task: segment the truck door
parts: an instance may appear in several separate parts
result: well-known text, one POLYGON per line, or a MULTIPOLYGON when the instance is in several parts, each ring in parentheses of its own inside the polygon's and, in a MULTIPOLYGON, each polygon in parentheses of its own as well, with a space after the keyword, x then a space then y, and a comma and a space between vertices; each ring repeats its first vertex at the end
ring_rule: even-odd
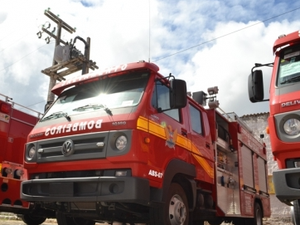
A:
POLYGON ((165 85, 162 81, 156 80, 151 102, 152 107, 151 111, 151 115, 149 117, 150 122, 149 125, 149 133, 154 136, 155 141, 151 142, 151 149, 156 150, 149 153, 149 161, 151 165, 156 166, 158 172, 162 172, 161 170, 162 166, 167 164, 171 160, 175 158, 180 158, 184 161, 186 157, 182 154, 178 154, 176 151, 189 147, 184 144, 179 146, 178 142, 178 138, 183 139, 187 137, 187 132, 185 128, 185 124, 183 121, 181 109, 171 109, 170 104, 169 87, 165 85))
POLYGON ((197 164, 201 164, 199 168, 203 171, 197 174, 197 178, 207 182, 212 183, 214 176, 214 166, 213 164, 214 154, 211 141, 208 134, 210 130, 206 130, 205 123, 208 123, 208 121, 206 113, 202 111, 199 107, 197 107, 191 103, 189 103, 189 114, 191 131, 191 145, 192 155, 195 160, 197 164))

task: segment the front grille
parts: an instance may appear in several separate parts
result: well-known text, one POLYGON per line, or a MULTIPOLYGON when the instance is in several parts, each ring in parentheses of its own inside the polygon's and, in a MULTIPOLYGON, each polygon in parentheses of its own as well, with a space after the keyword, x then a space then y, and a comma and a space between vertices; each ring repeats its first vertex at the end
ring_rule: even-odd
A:
POLYGON ((101 158, 105 158, 106 154, 108 136, 108 132, 104 132, 102 133, 96 133, 84 135, 78 135, 70 136, 59 138, 40 141, 36 143, 37 155, 37 163, 50 162, 67 161, 87 159, 101 158), (63 145, 67 140, 71 140, 73 143, 73 147, 74 149, 71 154, 64 154, 62 149, 63 145))
POLYGON ((49 172, 44 173, 40 173, 32 174, 30 177, 30 179, 40 179, 59 178, 72 178, 79 177, 77 178, 84 177, 91 177, 108 176, 112 177, 116 176, 116 171, 126 171, 126 176, 132 176, 131 170, 129 169, 122 169, 114 170, 116 169, 112 169, 108 170, 89 170, 69 171, 49 172))

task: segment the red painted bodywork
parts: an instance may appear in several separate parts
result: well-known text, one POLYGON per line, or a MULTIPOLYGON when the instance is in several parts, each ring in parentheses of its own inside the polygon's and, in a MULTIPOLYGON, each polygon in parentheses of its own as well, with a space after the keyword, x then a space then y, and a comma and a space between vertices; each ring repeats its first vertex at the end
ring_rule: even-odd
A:
POLYGON ((278 71, 277 70, 279 62, 279 56, 280 48, 286 46, 291 46, 300 43, 299 31, 297 31, 281 37, 274 42, 273 50, 276 56, 274 61, 274 65, 272 73, 271 83, 270 88, 270 99, 269 103, 270 109, 270 115, 268 119, 270 139, 271 143, 271 147, 274 157, 277 162, 279 169, 283 169, 286 168, 286 160, 289 159, 300 158, 299 149, 299 142, 285 142, 279 139, 277 133, 275 122, 274 116, 281 113, 290 112, 300 109, 299 104, 297 104, 285 107, 282 107, 282 103, 293 102, 299 99, 300 94, 300 90, 299 90, 285 94, 277 95, 276 92, 276 79, 278 71))
MULTIPOLYGON (((143 70, 150 71, 151 75, 141 100, 135 111, 125 114, 118 114, 111 116, 104 114, 101 116, 73 118, 70 122, 63 118, 59 119, 55 122, 49 122, 45 126, 41 123, 37 124, 29 135, 27 140, 28 144, 38 141, 54 139, 59 137, 77 135, 86 135, 97 132, 105 132, 117 130, 132 130, 132 140, 130 150, 127 154, 117 156, 96 159, 69 161, 40 163, 32 162, 25 162, 25 167, 29 173, 29 179, 33 179, 36 174, 41 174, 51 172, 93 170, 97 170, 122 169, 127 168, 131 169, 133 177, 145 178, 149 180, 150 187, 160 189, 163 187, 164 175, 169 162, 175 159, 181 160, 196 167, 196 173, 194 180, 196 181, 197 187, 212 191, 212 196, 217 203, 216 185, 217 181, 216 172, 216 151, 215 142, 217 141, 216 126, 216 110, 208 110, 189 97, 187 106, 181 109, 181 120, 179 123, 166 114, 159 112, 155 108, 151 106, 151 99, 155 86, 155 79, 163 79, 163 76, 158 73, 159 68, 155 64, 142 62, 136 63, 126 64, 74 78, 57 84, 51 91, 58 95, 68 88, 86 83, 92 82, 109 77, 121 75, 130 71, 143 70), (189 103, 201 112, 202 116, 202 121, 203 133, 200 135, 193 131, 191 127, 191 120, 189 114, 189 103), (95 124, 101 120, 101 126, 94 125, 91 129, 80 130, 76 128, 76 124, 91 121, 95 124), (168 146, 168 141, 169 136, 176 136, 176 145, 172 146, 168 146)), ((233 147, 238 151, 240 151, 239 143, 240 139, 251 146, 253 140, 246 136, 239 134, 238 123, 227 120, 227 125, 233 141, 233 147)), ((264 214, 266 217, 270 215, 269 205, 269 200, 266 200, 263 207, 265 209, 264 214)), ((261 148, 260 150, 253 150, 265 160, 265 154, 261 148)), ((242 216, 249 216, 253 215, 253 206, 250 213, 242 210, 242 216)), ((217 215, 222 217, 226 214, 218 208, 217 215)), ((240 192, 240 196, 241 202, 237 204, 243 205, 244 195, 240 192)), ((251 196, 253 204, 255 194, 247 194, 251 196)), ((238 182, 240 186, 239 190, 242 190, 242 183, 238 182)), ((242 165, 237 162, 237 167, 242 165)))
MULTIPOLYGON (((20 187, 21 181, 27 179, 27 171, 23 168, 24 148, 26 142, 27 136, 39 119, 37 115, 35 116, 27 113, 18 108, 21 105, 14 103, 6 96, 0 95, 1 98, 0 103, 0 141, 1 145, 0 156, 0 167, 1 171, 0 176, 0 211, 18 212, 22 209, 29 209, 29 203, 21 200, 20 197, 20 187), (23 176, 14 176, 17 170, 22 171, 23 176), (5 172, 9 170, 9 173, 5 172)), ((28 108, 27 111, 31 111, 28 108)))

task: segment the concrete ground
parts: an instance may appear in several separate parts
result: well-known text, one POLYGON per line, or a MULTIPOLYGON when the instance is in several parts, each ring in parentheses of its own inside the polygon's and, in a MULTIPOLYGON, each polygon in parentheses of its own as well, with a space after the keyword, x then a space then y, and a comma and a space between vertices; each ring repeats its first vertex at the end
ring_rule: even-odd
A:
MULTIPOLYGON (((0 224, 3 225, 26 225, 25 223, 14 214, 8 213, 0 213, 0 224)), ((263 224, 264 225, 293 225, 293 223, 291 221, 290 217, 270 217, 272 218, 264 219, 263 224)), ((56 220, 54 219, 48 219, 41 225, 57 225, 56 220)), ((110 225, 107 223, 96 223, 96 225, 110 225)), ((220 225, 240 225, 238 224, 234 224, 226 223, 228 224, 223 223, 220 225)), ((120 223, 115 223, 112 225, 123 225, 120 223)), ((209 225, 207 222, 205 225, 209 225)))

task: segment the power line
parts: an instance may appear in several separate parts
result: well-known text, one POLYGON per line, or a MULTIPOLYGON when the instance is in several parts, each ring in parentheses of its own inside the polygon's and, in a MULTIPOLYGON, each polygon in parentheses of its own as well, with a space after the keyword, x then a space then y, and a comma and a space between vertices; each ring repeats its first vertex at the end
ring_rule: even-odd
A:
POLYGON ((45 101, 44 100, 39 102, 31 104, 25 107, 29 107, 40 104, 41 103, 45 103, 45 101))
POLYGON ((300 9, 300 7, 298 7, 296 8, 291 10, 269 18, 251 25, 247 26, 242 28, 228 33, 215 38, 209 40, 198 44, 181 50, 174 53, 158 59, 153 62, 155 62, 159 61, 163 59, 168 58, 175 55, 182 53, 189 50, 200 46, 211 42, 219 39, 233 34, 241 31, 252 27, 257 25, 268 21, 286 14, 290 13, 299 9, 300 9))
POLYGON ((4 36, 1 40, 0 38, 0 42, 7 38, 12 34, 18 32, 18 30, 16 29, 12 31, 8 34, 5 35, 7 36, 4 36))
MULTIPOLYGON (((283 15, 288 14, 297 10, 300 9, 300 7, 298 7, 296 8, 291 10, 269 18, 251 25, 245 27, 228 33, 212 39, 187 48, 185 49, 183 49, 171 54, 164 57, 158 58, 158 59, 153 62, 155 62, 159 61, 163 59, 168 58, 175 55, 180 54, 191 49, 195 48, 200 46, 214 41, 219 39, 233 34, 252 27, 268 21, 274 19, 283 15)), ((26 57, 31 54, 35 52, 46 45, 44 45, 31 52, 26 55, 13 63, 1 69, 0 68, 0 72, 12 66, 26 57)), ((149 61, 150 59, 150 43, 149 44, 149 61)), ((7 36, 0 40, 1 41, 7 37, 7 36)), ((14 31, 9 34, 16 32, 14 31)), ((0 53, 1 52, 5 50, 4 48, 0 53)), ((150 38, 149 37, 149 42, 150 42, 150 38)))
POLYGON ((41 46, 29 53, 25 55, 21 58, 15 61, 11 64, 1 69, 0 68, 0 72, 3 71, 8 68, 12 66, 22 60, 26 57, 35 52, 43 47, 44 47, 48 44, 45 44, 41 46))
POLYGON ((4 51, 8 48, 9 48, 18 44, 18 42, 22 40, 23 39, 25 39, 23 38, 27 36, 31 33, 28 32, 28 33, 24 35, 17 40, 11 45, 4 48, 0 51, 0 53, 4 51))

